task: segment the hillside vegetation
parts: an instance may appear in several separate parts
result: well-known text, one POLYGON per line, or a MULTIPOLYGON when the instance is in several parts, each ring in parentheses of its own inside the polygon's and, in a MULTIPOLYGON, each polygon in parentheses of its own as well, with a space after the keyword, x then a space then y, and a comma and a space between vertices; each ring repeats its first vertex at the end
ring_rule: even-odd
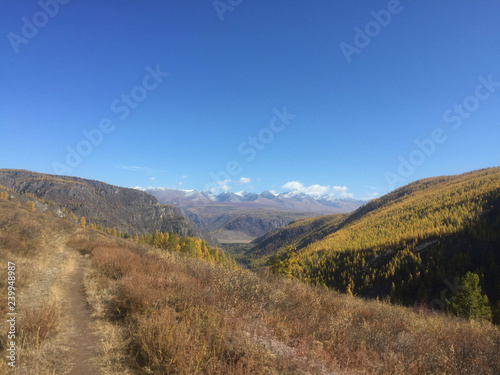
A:
POLYGON ((93 241, 91 233, 72 241, 73 246, 92 255, 92 267, 87 276, 87 291, 97 319, 109 326, 107 332, 119 332, 120 346, 114 354, 116 367, 144 373, 165 374, 317 374, 332 373, 403 374, 468 373, 496 374, 500 369, 500 331, 489 323, 476 323, 440 315, 424 310, 412 310, 375 301, 369 302, 277 277, 264 272, 257 275, 238 268, 229 268, 194 258, 156 250, 136 244, 120 244, 93 241))
POLYGON ((323 285, 335 290, 367 296, 381 296, 389 295, 392 301, 410 304, 417 302, 431 303, 444 309, 450 301, 443 297, 443 288, 447 288, 448 297, 453 291, 448 285, 469 271, 478 274, 483 288, 493 306, 497 309, 500 295, 500 168, 491 168, 455 176, 431 178, 418 181, 396 190, 385 196, 370 202, 353 213, 342 222, 329 225, 331 233, 311 243, 295 240, 270 260, 271 269, 275 272, 316 285, 323 285))
MULTIPOLYGON (((216 253, 202 250, 202 240, 194 241, 193 247, 186 245, 190 239, 179 240, 179 247, 166 247, 171 237, 159 232, 135 240, 122 238, 88 227, 84 228, 71 217, 57 218, 32 208, 31 197, 10 192, 7 198, 0 196, 0 242, 1 272, 6 273, 7 260, 16 263, 20 269, 16 292, 19 299, 18 368, 10 373, 50 374, 67 372, 75 362, 74 352, 67 350, 75 336, 82 333, 69 329, 61 284, 72 270, 71 264, 82 261, 85 266, 84 288, 93 321, 91 328, 97 336, 95 361, 103 374, 357 374, 428 374, 445 373, 468 374, 498 374, 500 370, 500 330, 488 322, 475 322, 435 313, 423 308, 405 308, 378 301, 368 301, 276 276, 264 270, 256 274, 224 261, 215 262, 216 253)), ((7 285, 4 280, 0 285, 1 297, 7 296, 7 285)), ((7 373, 7 366, 3 360, 0 364, 0 373, 7 373)), ((0 349, 4 351, 8 344, 2 335, 0 349)), ((0 327, 5 331, 7 322, 0 327)))
POLYGON ((322 238, 331 233, 348 217, 348 214, 334 214, 298 220, 283 228, 276 229, 252 241, 250 248, 245 251, 245 256, 241 259, 248 264, 250 268, 257 268, 263 265, 267 260, 267 256, 275 254, 280 248, 290 246, 297 248, 303 247, 310 243, 322 238))

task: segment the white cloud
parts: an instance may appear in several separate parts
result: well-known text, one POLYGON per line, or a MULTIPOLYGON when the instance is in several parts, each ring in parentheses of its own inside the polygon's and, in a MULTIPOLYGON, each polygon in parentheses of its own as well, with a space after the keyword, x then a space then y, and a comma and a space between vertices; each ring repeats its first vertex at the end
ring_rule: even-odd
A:
POLYGON ((318 184, 316 184, 305 188, 304 193, 308 195, 317 196, 319 196, 327 194, 329 192, 330 188, 329 186, 322 186, 318 184))
POLYGON ((149 180, 154 181, 157 179, 154 177, 150 177, 149 180))
POLYGON ((180 178, 185 179, 189 176, 185 175, 184 175, 180 178))
POLYGON ((291 190, 292 192, 301 193, 315 197, 325 196, 336 197, 343 197, 341 198, 353 197, 353 194, 347 192, 348 188, 345 186, 323 186, 318 184, 314 184, 306 187, 301 182, 297 181, 291 181, 282 185, 282 188, 291 190))
POLYGON ((333 191, 338 192, 340 193, 345 192, 347 191, 347 187, 345 186, 333 186, 332 189, 333 191))
POLYGON ((231 179, 227 179, 225 180, 216 182, 219 189, 223 191, 229 191, 230 189, 229 183, 233 182, 232 181, 231 179))
POLYGON ((283 185, 282 188, 287 189, 302 191, 304 189, 304 185, 298 181, 290 181, 292 182, 288 182, 283 185))
POLYGON ((242 177, 239 179, 239 183, 242 184, 246 184, 251 183, 251 179, 246 177, 242 177))

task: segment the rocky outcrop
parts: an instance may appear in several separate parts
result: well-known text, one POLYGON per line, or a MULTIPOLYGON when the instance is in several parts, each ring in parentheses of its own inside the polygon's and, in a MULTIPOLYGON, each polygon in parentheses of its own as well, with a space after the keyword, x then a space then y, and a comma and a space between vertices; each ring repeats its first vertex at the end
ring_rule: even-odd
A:
POLYGON ((157 230, 165 232, 174 232, 180 235, 196 236, 204 239, 213 246, 218 242, 212 237, 198 228, 194 222, 190 219, 179 209, 173 206, 160 204, 156 198, 142 191, 110 185, 102 182, 74 177, 50 175, 21 170, 12 170, 0 169, 0 184, 23 194, 32 194, 38 198, 54 202, 60 207, 72 212, 78 217, 84 216, 89 222, 94 222, 105 227, 114 227, 121 232, 132 234, 144 234, 151 233, 157 230))

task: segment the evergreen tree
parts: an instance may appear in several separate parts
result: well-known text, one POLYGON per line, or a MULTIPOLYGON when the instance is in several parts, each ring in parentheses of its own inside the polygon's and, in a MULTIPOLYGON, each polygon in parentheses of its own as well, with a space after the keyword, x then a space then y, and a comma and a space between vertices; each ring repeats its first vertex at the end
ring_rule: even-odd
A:
POLYGON ((479 277, 476 273, 467 272, 460 280, 461 287, 456 295, 449 304, 449 310, 456 315, 469 319, 487 320, 491 320, 492 314, 487 296, 482 293, 481 287, 479 284, 479 277))

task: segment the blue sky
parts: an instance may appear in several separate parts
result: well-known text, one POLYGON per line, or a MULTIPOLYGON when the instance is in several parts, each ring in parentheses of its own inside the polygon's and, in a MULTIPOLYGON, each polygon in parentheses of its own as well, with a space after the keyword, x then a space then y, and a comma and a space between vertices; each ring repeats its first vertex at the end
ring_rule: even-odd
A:
POLYGON ((1 14, 0 105, 0 167, 80 176, 123 186, 163 186, 187 189, 273 190, 279 192, 291 189, 364 199, 382 195, 394 188, 424 177, 453 174, 500 164, 500 5, 494 1, 297 1, 193 1, 43 0, 39 1, 3 1, 1 14))

